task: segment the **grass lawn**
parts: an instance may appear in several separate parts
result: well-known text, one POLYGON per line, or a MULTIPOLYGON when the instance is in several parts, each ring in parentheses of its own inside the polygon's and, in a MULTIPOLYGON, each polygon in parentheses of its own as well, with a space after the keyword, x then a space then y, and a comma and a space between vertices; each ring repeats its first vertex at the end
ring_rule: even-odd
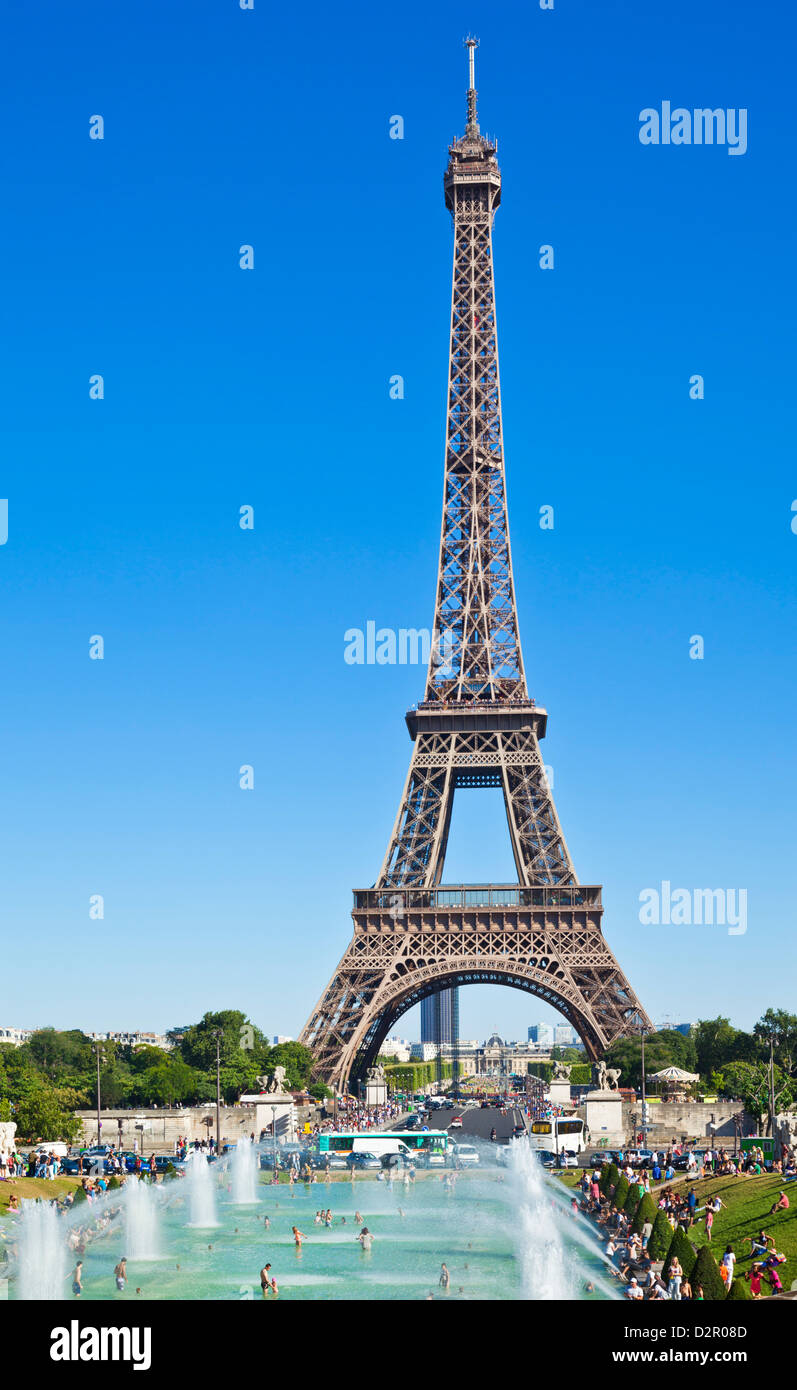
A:
MULTIPOLYGON (((715 1217, 710 1245, 718 1263, 727 1245, 731 1245, 737 1256, 736 1273, 743 1273, 750 1269, 752 1261, 745 1257, 749 1248, 746 1237, 758 1234, 761 1228, 774 1238, 776 1251, 786 1254, 787 1262, 777 1268, 785 1292, 789 1291, 793 1282, 797 1282, 797 1183, 784 1182, 783 1177, 776 1176, 715 1177, 677 1184, 678 1190, 685 1191, 694 1186, 698 1199, 698 1208, 703 1207, 708 1196, 718 1195, 725 1205, 715 1217), (789 1196, 790 1210, 769 1217, 767 1213, 782 1189, 789 1196)), ((703 1212, 687 1235, 697 1250, 707 1243, 703 1212)), ((575 1187, 582 1176, 582 1170, 566 1170, 557 1174, 560 1181, 569 1188, 575 1187)), ((652 1187, 653 1198, 667 1184, 662 1183, 652 1187)), ((769 1286, 762 1284, 762 1297, 770 1296, 769 1286)))
POLYGON ((41 1198, 48 1200, 54 1197, 62 1198, 66 1192, 80 1185, 80 1177, 59 1177, 53 1180, 42 1178, 18 1178, 0 1183, 0 1217, 6 1214, 10 1197, 15 1193, 19 1200, 41 1198))
MULTIPOLYGON (((726 1205, 715 1217, 710 1245, 718 1261, 729 1243, 737 1256, 736 1273, 750 1270, 752 1260, 742 1257, 749 1248, 746 1237, 757 1234, 762 1227, 774 1239, 776 1250, 787 1255, 787 1262, 777 1268, 784 1290, 788 1291, 797 1279, 797 1183, 785 1183, 778 1175, 750 1177, 713 1177, 694 1183, 699 1207, 703 1205, 707 1196, 717 1194, 726 1205), (768 1210, 777 1199, 780 1190, 784 1190, 790 1201, 790 1210, 768 1217, 768 1210)), ((704 1219, 701 1214, 688 1236, 698 1250, 706 1243, 704 1219)), ((762 1287, 762 1296, 769 1296, 769 1287, 766 1283, 762 1287)))

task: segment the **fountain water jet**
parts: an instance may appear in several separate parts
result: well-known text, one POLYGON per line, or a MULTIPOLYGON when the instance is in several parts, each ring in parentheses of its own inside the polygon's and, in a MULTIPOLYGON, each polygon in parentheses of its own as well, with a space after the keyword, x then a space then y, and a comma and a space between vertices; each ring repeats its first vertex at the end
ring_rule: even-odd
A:
POLYGON ((237 1142, 231 1161, 230 1167, 233 1204, 254 1204, 257 1200, 257 1186, 258 1162, 254 1144, 247 1137, 241 1137, 237 1142))
POLYGON ((126 1254, 129 1259, 157 1259, 160 1253, 160 1238, 156 1192, 149 1183, 131 1177, 125 1182, 122 1197, 124 1218, 126 1254))
POLYGON ((185 1182, 189 1201, 190 1220, 188 1224, 193 1227, 213 1227, 218 1226, 215 1189, 206 1155, 200 1150, 195 1150, 187 1162, 185 1182))
POLYGON ((47 1202, 23 1201, 20 1221, 18 1297, 25 1300, 58 1300, 67 1297, 68 1254, 64 1238, 64 1229, 58 1211, 47 1202))
POLYGON ((567 1250, 560 1210, 557 1203, 552 1206, 552 1196, 536 1154, 525 1144, 512 1144, 509 1166, 516 1205, 516 1238, 518 1242, 524 1297, 533 1300, 571 1300, 577 1297, 572 1278, 573 1252, 567 1250))

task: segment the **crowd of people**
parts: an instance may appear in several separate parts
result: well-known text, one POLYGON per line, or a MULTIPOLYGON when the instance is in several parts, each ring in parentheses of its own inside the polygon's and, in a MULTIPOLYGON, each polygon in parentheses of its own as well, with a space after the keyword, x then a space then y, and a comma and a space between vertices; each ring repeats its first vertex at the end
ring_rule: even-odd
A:
POLYGON ((338 1102, 337 1116, 328 1114, 312 1127, 312 1135, 339 1130, 362 1132, 380 1128, 393 1121, 400 1119, 406 1108, 395 1101, 382 1105, 367 1107, 352 1096, 338 1102))
MULTIPOLYGON (((624 1297, 631 1301, 647 1300, 702 1301, 705 1296, 701 1284, 692 1284, 676 1256, 662 1263, 653 1260, 647 1250, 654 1223, 649 1218, 638 1233, 633 1231, 633 1218, 613 1202, 615 1186, 606 1193, 601 1190, 601 1169, 585 1170, 580 1186, 581 1196, 572 1200, 574 1213, 584 1212, 605 1236, 604 1252, 613 1274, 625 1283, 624 1297)), ((656 1155, 650 1167, 634 1168, 623 1151, 617 1155, 619 1175, 637 1188, 640 1199, 650 1193, 658 1211, 664 1213, 673 1235, 679 1227, 685 1234, 701 1223, 707 1244, 711 1244, 715 1218, 726 1205, 717 1193, 707 1195, 701 1205, 692 1178, 764 1174, 762 1152, 736 1157, 723 1149, 709 1150, 687 1168, 687 1181, 681 1188, 671 1185, 676 1173, 672 1162, 680 1155, 676 1144, 656 1155)), ((773 1293, 783 1292, 780 1269, 788 1257, 776 1248, 775 1238, 761 1228, 757 1236, 745 1238, 749 1248, 738 1254, 730 1242, 719 1257, 719 1274, 728 1289, 735 1276, 747 1280, 753 1300, 761 1297, 764 1284, 773 1293), (749 1268, 736 1267, 749 1261, 749 1268)), ((784 1145, 780 1158, 768 1164, 767 1172, 797 1176, 797 1154, 784 1145)), ((765 1214, 769 1219, 790 1210, 790 1200, 784 1188, 765 1214)))

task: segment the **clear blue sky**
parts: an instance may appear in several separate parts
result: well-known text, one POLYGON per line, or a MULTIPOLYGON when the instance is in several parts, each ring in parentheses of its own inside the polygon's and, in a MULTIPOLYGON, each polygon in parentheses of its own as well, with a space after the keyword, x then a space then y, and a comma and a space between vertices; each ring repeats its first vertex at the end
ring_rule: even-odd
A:
MULTIPOLYGON (((351 890, 375 880, 411 753, 402 713, 423 691, 420 668, 346 665, 343 632, 353 626, 430 626, 439 536, 452 231, 441 194, 447 143, 464 125, 465 33, 477 32, 481 126, 497 136, 505 189, 494 238, 511 530, 522 639, 531 692, 550 712, 546 755, 565 832, 582 881, 604 883, 606 936, 651 1015, 679 1020, 725 1013, 746 1027, 768 1006, 795 1007, 795 643, 794 256, 793 14, 787 4, 557 1, 553 13, 525 3, 346 4, 240 9, 236 0, 13 3, 4 19, 2 497, 9 497, 9 540, 0 550, 2 650, 2 1024, 166 1028, 218 1007, 243 1007, 267 1032, 297 1034, 350 937, 351 890), (749 109, 748 151, 639 144, 639 110, 672 104, 749 109), (640 926, 638 893, 665 880, 676 886, 748 889, 748 929, 640 926), (105 921, 89 922, 89 895, 104 895, 105 921), (238 269, 240 244, 255 245, 255 271, 238 269), (538 269, 540 244, 555 245, 555 271, 538 269), (105 661, 88 660, 90 635, 104 635, 105 661), (390 374, 405 376, 405 400, 388 399, 390 374), (104 374, 105 400, 88 400, 91 374, 104 374), (691 374, 705 376, 705 400, 688 399, 691 374), (239 530, 240 505, 255 506, 255 530, 239 530), (405 140, 387 138, 391 115, 404 115, 405 140), (254 765, 255 790, 239 789, 238 768, 254 765), (539 530, 541 505, 555 506, 555 530, 539 530), (705 660, 688 659, 691 635, 704 636, 705 660), (93 114, 105 119, 104 141, 87 138, 93 114)), ((456 806, 446 879, 497 880, 512 873, 502 809, 493 794, 470 792, 456 806)), ((518 992, 464 991, 462 1034, 519 1036, 548 1010, 518 992)))

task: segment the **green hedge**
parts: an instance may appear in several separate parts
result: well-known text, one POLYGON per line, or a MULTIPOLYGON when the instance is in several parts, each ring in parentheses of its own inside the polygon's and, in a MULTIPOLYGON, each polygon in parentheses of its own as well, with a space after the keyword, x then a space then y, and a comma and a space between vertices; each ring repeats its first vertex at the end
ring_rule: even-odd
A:
POLYGON ((613 1197, 613 1205, 620 1211, 624 1210, 624 1206, 629 1192, 629 1183, 626 1175, 621 1175, 613 1197))
MULTIPOLYGON (((538 1078, 549 1084, 553 1078, 554 1062, 541 1060, 527 1064, 527 1073, 538 1078)), ((569 1079, 571 1085, 589 1085, 593 1076, 590 1064, 574 1063, 571 1067, 569 1079)))
POLYGON ((666 1214, 663 1209, 658 1211, 654 1222, 653 1231, 648 1243, 647 1252, 653 1261, 662 1261, 666 1258, 673 1236, 673 1232, 666 1214))
MULTIPOLYGON (((385 1067, 385 1075, 388 1085, 392 1091, 401 1090, 417 1091, 433 1083, 437 1078, 437 1065, 435 1061, 426 1062, 406 1063, 385 1067)), ((452 1062, 443 1062, 442 1067, 442 1079, 450 1079, 452 1075, 452 1062)))
POLYGON ((696 1253, 694 1247, 681 1226, 677 1226, 670 1243, 662 1271, 662 1276, 666 1283, 669 1277, 669 1267, 673 1258, 677 1256, 686 1277, 690 1278, 696 1262, 696 1253))
POLYGON ((752 1301, 752 1296, 745 1282, 742 1278, 734 1278, 728 1291, 727 1296, 727 1301, 752 1301))
POLYGON ((535 1076, 547 1083, 551 1081, 553 1074, 553 1063, 546 1061, 540 1061, 527 1064, 527 1075, 535 1076))
POLYGON ((620 1174, 618 1169, 614 1163, 609 1163, 603 1165, 599 1182, 599 1187, 602 1193, 607 1196, 611 1195, 613 1189, 616 1189, 620 1179, 620 1174))
POLYGON ((643 1225, 648 1221, 654 1224, 658 1213, 657 1206, 651 1195, 647 1192, 640 1201, 636 1211, 632 1225, 632 1231, 636 1234, 641 1234, 643 1225))
POLYGON ((707 1245, 700 1248, 690 1279, 693 1293, 695 1297, 698 1285, 702 1286, 704 1297, 708 1301, 718 1301, 726 1298, 729 1291, 720 1274, 717 1262, 709 1246, 707 1245))
POLYGON ((627 1195, 623 1205, 623 1210, 626 1215, 633 1219, 640 1201, 637 1183, 630 1183, 627 1195))

